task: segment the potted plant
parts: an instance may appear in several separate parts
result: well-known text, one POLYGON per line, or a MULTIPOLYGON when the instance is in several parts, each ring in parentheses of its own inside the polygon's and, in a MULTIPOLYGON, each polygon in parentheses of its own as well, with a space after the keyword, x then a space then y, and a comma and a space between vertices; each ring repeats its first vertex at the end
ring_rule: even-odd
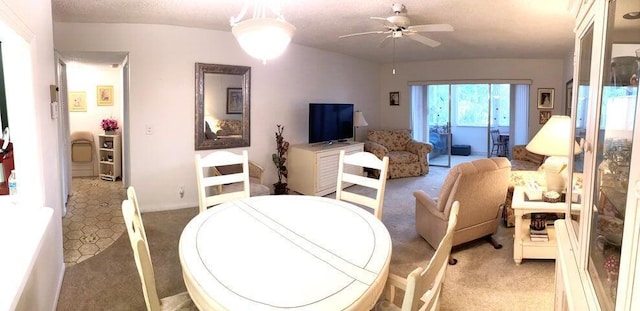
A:
POLYGON ((274 186, 274 194, 278 195, 281 194, 288 194, 289 190, 287 186, 286 180, 288 172, 286 166, 286 156, 289 146, 289 142, 285 141, 282 134, 285 127, 281 125, 277 125, 277 131, 275 132, 277 151, 277 153, 272 154, 272 158, 273 162, 276 167, 278 174, 278 182, 273 184, 274 186))
POLYGON ((111 118, 107 118, 102 120, 101 125, 102 128, 108 136, 110 133, 111 135, 116 133, 114 132, 119 128, 117 120, 111 118))

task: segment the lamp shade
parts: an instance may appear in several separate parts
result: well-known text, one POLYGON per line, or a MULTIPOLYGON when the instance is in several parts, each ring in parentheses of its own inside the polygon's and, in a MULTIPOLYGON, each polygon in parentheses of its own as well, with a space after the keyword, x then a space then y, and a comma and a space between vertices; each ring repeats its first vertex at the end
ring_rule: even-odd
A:
POLYGON ((364 117, 363 113, 360 111, 356 111, 354 114, 354 127, 356 127, 367 126, 368 124, 364 117))
POLYGON ((552 156, 564 156, 566 157, 580 152, 580 148, 572 137, 570 136, 572 123, 570 117, 567 116, 553 115, 544 125, 531 141, 527 144, 526 149, 531 152, 543 155, 552 156), (573 144, 573 152, 571 152, 571 147, 573 144))
POLYGON ((264 61, 275 58, 281 55, 287 47, 296 29, 293 25, 283 20, 272 18, 253 18, 238 23, 232 28, 232 32, 238 41, 243 50, 253 57, 264 61))

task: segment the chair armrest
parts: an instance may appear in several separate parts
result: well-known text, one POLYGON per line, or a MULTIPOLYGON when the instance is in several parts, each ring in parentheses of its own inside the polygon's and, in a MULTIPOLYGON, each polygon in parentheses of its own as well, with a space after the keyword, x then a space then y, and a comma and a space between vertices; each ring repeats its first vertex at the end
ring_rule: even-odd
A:
POLYGON ((443 212, 438 210, 436 201, 430 197, 426 193, 420 190, 414 192, 414 196, 416 199, 416 208, 422 207, 431 214, 436 217, 444 221, 449 220, 443 212))
POLYGON ((512 152, 511 154, 513 159, 516 160, 526 160, 526 156, 528 152, 525 145, 514 145, 512 148, 512 152))
POLYGON ((258 164, 252 161, 248 161, 249 167, 249 176, 252 177, 256 178, 259 180, 260 184, 263 184, 263 178, 264 168, 258 164))
POLYGON ((427 154, 433 150, 433 146, 431 143, 419 142, 415 140, 411 139, 405 147, 405 150, 412 153, 417 155, 420 161, 421 175, 428 173, 429 170, 427 158, 427 154))
POLYGON ((419 142, 415 140, 411 139, 407 144, 405 148, 405 150, 415 154, 421 155, 425 155, 424 156, 426 160, 426 154, 430 153, 433 149, 433 145, 431 143, 419 142))
POLYGON ((371 141, 365 141, 364 150, 367 152, 373 153, 375 155, 380 159, 381 159, 385 156, 389 156, 389 151, 386 147, 381 144, 371 141))

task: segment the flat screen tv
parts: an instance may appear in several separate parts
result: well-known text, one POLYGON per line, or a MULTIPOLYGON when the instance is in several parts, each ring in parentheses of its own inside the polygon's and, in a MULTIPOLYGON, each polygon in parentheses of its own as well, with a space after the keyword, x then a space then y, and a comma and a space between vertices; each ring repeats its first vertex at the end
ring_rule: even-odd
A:
POLYGON ((353 137, 353 124, 354 104, 330 103, 309 103, 309 143, 315 143, 322 142, 331 143, 337 141, 345 140, 353 137))

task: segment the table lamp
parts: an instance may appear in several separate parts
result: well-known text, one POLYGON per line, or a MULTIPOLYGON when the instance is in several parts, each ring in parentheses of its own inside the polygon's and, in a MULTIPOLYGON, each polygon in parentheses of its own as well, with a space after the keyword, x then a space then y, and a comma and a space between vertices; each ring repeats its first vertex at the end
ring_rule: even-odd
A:
POLYGON ((355 111, 354 116, 354 141, 357 141, 356 137, 358 127, 367 126, 368 124, 364 117, 363 113, 360 111, 355 111))
POLYGON ((580 148, 573 138, 570 136, 572 123, 570 117, 567 116, 553 115, 544 125, 529 143, 527 144, 526 149, 531 152, 548 156, 543 165, 545 173, 547 191, 554 191, 561 193, 565 190, 566 186, 565 178, 562 173, 566 169, 568 162, 568 156, 579 153, 580 148), (570 149, 573 145, 573 150, 570 149))

